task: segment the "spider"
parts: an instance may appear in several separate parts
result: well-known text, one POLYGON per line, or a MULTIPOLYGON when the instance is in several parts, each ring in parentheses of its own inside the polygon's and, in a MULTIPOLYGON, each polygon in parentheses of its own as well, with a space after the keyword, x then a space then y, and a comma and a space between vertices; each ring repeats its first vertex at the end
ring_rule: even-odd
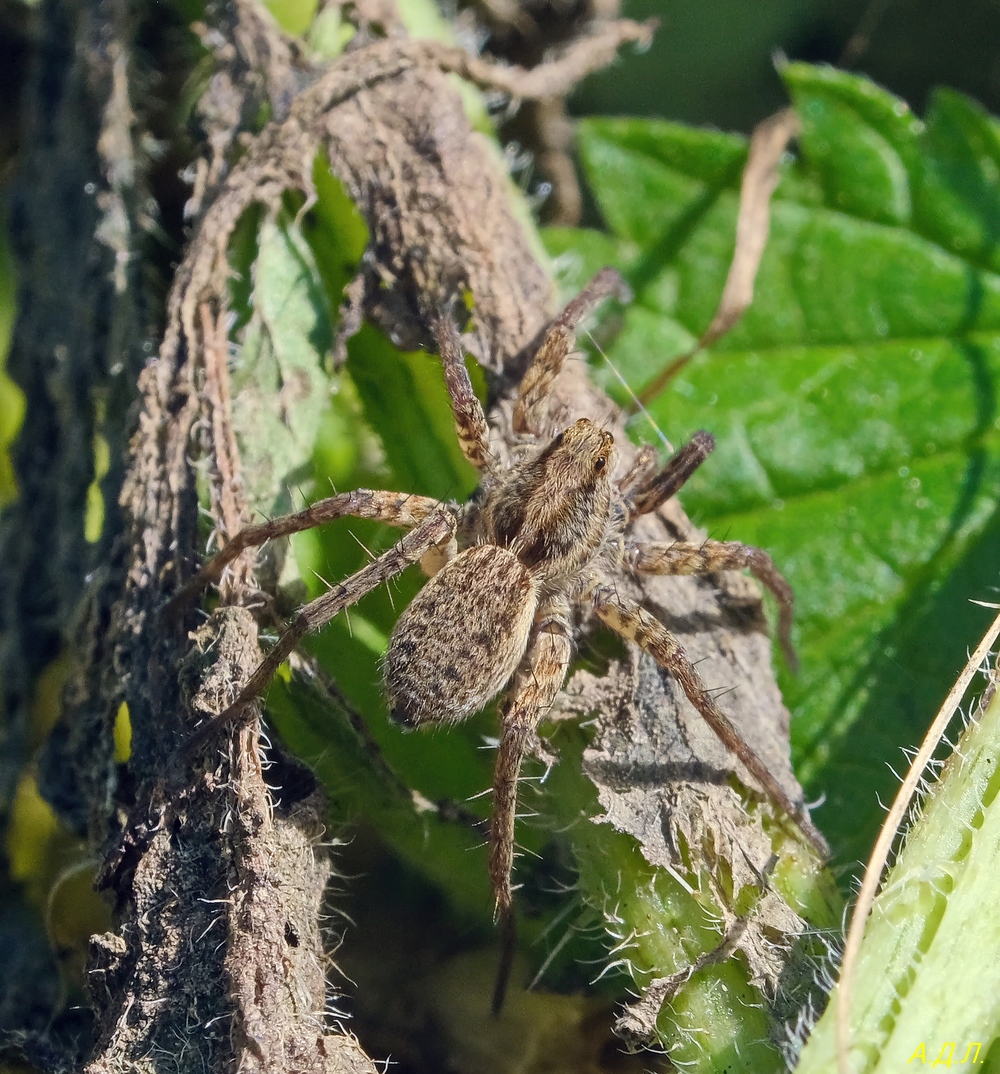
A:
POLYGON ((547 328, 518 388, 510 420, 519 445, 509 463, 500 463, 490 449, 488 421, 471 385, 454 321, 443 314, 432 321, 462 452, 482 476, 478 491, 467 505, 445 504, 425 496, 361 489, 327 498, 298 513, 242 529, 184 588, 187 595, 216 579, 242 551, 345 515, 376 519, 407 531, 396 545, 349 578, 304 606, 230 706, 193 736, 192 746, 240 714, 262 691, 302 637, 417 561, 431 577, 397 620, 384 661, 385 688, 392 716, 407 728, 456 724, 476 713, 507 688, 500 710, 501 733, 495 768, 489 840, 489 871, 502 929, 513 928, 512 882, 517 786, 523 760, 534 744, 537 726, 564 683, 572 657, 576 609, 588 610, 625 640, 636 643, 676 679, 695 708, 776 805, 819 848, 823 843, 802 807, 794 803, 723 712, 670 632, 636 601, 619 593, 614 579, 622 572, 675 575, 747 569, 775 596, 779 609, 778 636, 791 662, 792 590, 765 551, 733 541, 638 543, 627 537, 632 521, 655 510, 677 492, 714 448, 713 437, 700 431, 660 468, 651 449, 641 450, 629 470, 616 481, 614 436, 586 417, 557 429, 549 413, 549 391, 575 341, 575 330, 583 316, 612 293, 628 293, 618 272, 604 268, 547 328))

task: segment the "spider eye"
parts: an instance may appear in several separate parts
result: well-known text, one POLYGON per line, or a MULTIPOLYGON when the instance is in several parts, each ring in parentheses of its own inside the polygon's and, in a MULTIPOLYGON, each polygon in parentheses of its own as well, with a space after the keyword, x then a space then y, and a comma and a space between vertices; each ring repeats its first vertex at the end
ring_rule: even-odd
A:
POLYGON ((599 472, 605 468, 607 460, 605 456, 601 456, 596 459, 594 466, 595 471, 599 472))

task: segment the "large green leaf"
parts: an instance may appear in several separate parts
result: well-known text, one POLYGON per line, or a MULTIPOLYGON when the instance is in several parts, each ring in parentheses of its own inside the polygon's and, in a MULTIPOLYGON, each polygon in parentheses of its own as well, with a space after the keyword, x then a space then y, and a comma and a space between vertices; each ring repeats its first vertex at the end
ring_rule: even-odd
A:
MULTIPOLYGON (((968 599, 990 597, 996 584, 1000 485, 1000 438, 995 385, 1000 356, 1000 126, 960 95, 940 91, 922 124, 900 101, 862 79, 829 69, 792 64, 782 72, 803 124, 798 161, 786 168, 774 199, 771 235, 750 310, 730 334, 693 362, 649 408, 651 417, 675 443, 701 427, 715 432, 719 448, 683 493, 686 509, 714 536, 758 544, 770 550, 795 587, 801 674, 781 676, 786 699, 793 712, 793 745, 799 773, 812 796, 826 798, 815 817, 845 863, 866 855, 882 816, 879 800, 892 796, 901 747, 916 742, 985 624, 986 614, 968 599)), ((621 266, 637 294, 622 331, 609 349, 610 362, 635 390, 649 382, 668 360, 688 350, 711 321, 732 255, 744 143, 737 138, 646 120, 590 119, 580 125, 586 175, 613 235, 563 231, 549 235, 552 252, 566 254, 570 290, 605 257, 621 266)), ((623 390, 606 366, 596 367, 613 393, 623 390)))

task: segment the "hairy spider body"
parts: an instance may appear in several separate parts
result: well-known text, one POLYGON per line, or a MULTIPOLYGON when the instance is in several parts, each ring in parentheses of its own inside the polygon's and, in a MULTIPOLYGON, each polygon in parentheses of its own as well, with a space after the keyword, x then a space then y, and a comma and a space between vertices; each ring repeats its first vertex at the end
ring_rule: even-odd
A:
POLYGON ((613 468, 613 437, 583 418, 554 438, 550 443, 496 479, 493 489, 488 485, 481 510, 483 541, 510 548, 545 589, 560 588, 594 558, 605 538, 612 493, 610 475, 613 468))
POLYGON ((581 574, 600 552, 607 538, 612 502, 610 475, 613 465, 613 437, 583 418, 542 448, 486 484, 472 537, 482 542, 465 550, 432 577, 400 617, 390 639, 385 664, 385 684, 391 712, 400 723, 411 727, 459 722, 482 709, 509 682, 528 648, 533 624, 552 598, 581 583, 581 574))
MULTIPOLYGON (((558 432, 551 414, 550 389, 572 347, 577 323, 590 308, 625 286, 616 272, 605 268, 548 327, 521 382, 509 420, 522 445, 508 466, 493 457, 485 414, 471 387, 455 325, 443 314, 433 324, 461 450, 482 475, 479 495, 462 508, 413 495, 359 489, 321 501, 301 512, 242 530, 201 570, 184 592, 189 594, 215 578, 242 550, 344 515, 375 518, 408 531, 396 545, 348 579, 304 606, 228 709, 195 736, 195 743, 240 713, 260 693, 301 638, 410 565, 419 562, 432 577, 400 617, 389 644, 383 673, 390 707, 397 720, 408 727, 451 725, 470 717, 506 687, 494 779, 488 867, 510 953, 513 924, 511 881, 518 781, 522 762, 536 742, 536 728, 564 683, 572 654, 576 609, 588 611, 628 641, 636 643, 676 679, 695 708, 783 814, 787 814, 821 851, 826 847, 802 806, 794 802, 723 712, 672 634, 616 584, 622 573, 701 574, 748 568, 776 597, 779 609, 778 636, 790 661, 791 590, 766 553, 734 541, 633 543, 627 534, 634 519, 654 511, 678 491, 715 446, 711 435, 699 432, 660 468, 651 449, 641 449, 627 474, 614 479, 614 437, 584 417, 558 432)), ((495 1000, 502 1002, 503 973, 495 1000)))

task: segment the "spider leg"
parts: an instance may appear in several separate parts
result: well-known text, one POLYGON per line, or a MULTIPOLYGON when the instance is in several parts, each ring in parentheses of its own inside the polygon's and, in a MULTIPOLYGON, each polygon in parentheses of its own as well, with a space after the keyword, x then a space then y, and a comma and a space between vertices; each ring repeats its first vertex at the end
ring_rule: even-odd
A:
POLYGON ((218 580, 227 566, 246 550, 283 537, 315 527, 338 518, 347 516, 375 519, 387 524, 409 529, 424 521, 442 506, 438 500, 424 496, 375 490, 359 489, 318 501, 301 511, 246 527, 233 536, 217 554, 205 563, 189 582, 173 597, 168 608, 175 609, 194 597, 206 586, 218 580))
POLYGON ((778 604, 779 614, 777 634, 786 659, 793 670, 797 669, 797 658, 791 638, 794 598, 793 590, 767 553, 761 549, 738 542, 707 540, 700 544, 677 542, 626 543, 624 557, 625 564, 633 571, 657 575, 699 575, 731 570, 749 569, 752 575, 771 592, 778 604))
POLYGON ((363 596, 419 560, 429 550, 450 540, 456 529, 456 517, 446 508, 441 508, 401 538, 397 544, 343 582, 302 607, 291 624, 268 653, 230 706, 196 731, 187 741, 186 750, 190 753, 218 730, 239 717, 246 708, 267 686, 280 666, 304 636, 322 628, 344 609, 355 603, 363 596))
POLYGON ((631 295, 621 275, 614 269, 605 267, 600 271, 544 330, 539 344, 521 382, 513 413, 513 428, 516 433, 540 433, 544 424, 543 418, 552 384, 558 375, 565 359, 574 346, 576 330, 581 320, 609 296, 617 295, 625 302, 631 295))
POLYGON ((492 468, 494 461, 490 451, 488 423, 482 407, 474 391, 465 363, 458 330, 450 318, 444 316, 435 319, 432 325, 443 367, 445 382, 452 408, 458 440, 465 457, 478 471, 483 472, 492 468))
POLYGON ((782 813, 791 818, 814 847, 825 857, 830 853, 825 841, 801 806, 793 803, 786 792, 712 697, 680 644, 658 620, 634 601, 621 597, 611 585, 599 585, 590 594, 596 614, 609 627, 624 638, 635 642, 675 678, 692 704, 720 740, 742 763, 782 813))
POLYGON ((496 899, 497 914, 500 922, 502 955, 494 994, 493 1009, 497 1013, 503 1004, 514 948, 515 935, 511 879, 514 858, 517 785, 523 760, 532 743, 538 723, 551 706, 565 679, 571 656, 571 645, 567 613, 563 608, 556 611, 550 608, 535 633, 526 655, 515 677, 511 693, 501 711, 501 738, 495 765, 489 847, 489 872, 496 899))
POLYGON ((627 522, 654 511, 678 492, 715 448, 715 439, 708 432, 700 431, 678 450, 659 471, 637 475, 636 479, 626 485, 630 474, 623 481, 622 491, 626 505, 627 522))

